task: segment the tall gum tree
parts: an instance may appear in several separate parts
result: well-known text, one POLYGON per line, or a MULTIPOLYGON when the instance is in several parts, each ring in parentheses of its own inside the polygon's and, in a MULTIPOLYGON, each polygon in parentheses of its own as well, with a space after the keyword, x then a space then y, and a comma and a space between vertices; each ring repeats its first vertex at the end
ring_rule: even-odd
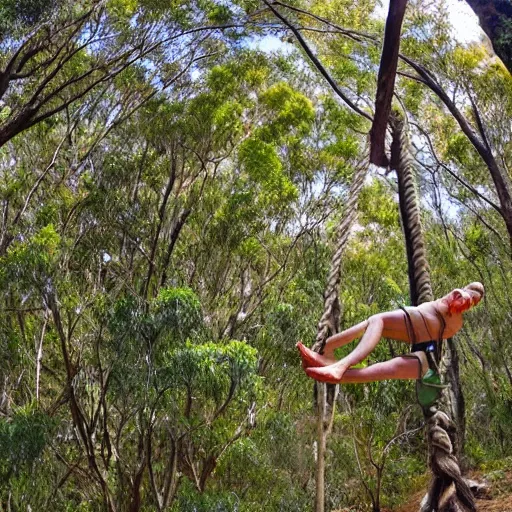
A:
POLYGON ((71 2, 41 2, 32 16, 14 7, 16 2, 8 2, 5 8, 11 19, 9 26, 0 32, 2 55, 0 59, 0 99, 1 103, 0 146, 5 144, 19 133, 55 115, 96 90, 101 90, 126 69, 135 64, 142 62, 147 73, 157 70, 153 81, 161 90, 211 51, 216 38, 214 34, 237 29, 237 25, 225 20, 217 24, 218 14, 212 4, 197 5, 195 11, 177 8, 172 13, 157 4, 148 5, 144 2, 110 2, 103 0, 91 0, 78 4, 71 2))

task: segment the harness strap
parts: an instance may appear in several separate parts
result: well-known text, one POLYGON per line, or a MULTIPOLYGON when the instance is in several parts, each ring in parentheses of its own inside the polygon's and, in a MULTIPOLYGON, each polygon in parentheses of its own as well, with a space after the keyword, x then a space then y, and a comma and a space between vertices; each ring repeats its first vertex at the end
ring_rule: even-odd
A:
POLYGON ((433 371, 440 372, 436 361, 441 359, 443 334, 446 326, 445 320, 442 314, 434 307, 435 313, 440 323, 440 330, 438 334, 437 340, 433 339, 424 316, 420 311, 418 311, 424 323, 426 330, 434 343, 432 343, 434 349, 428 350, 430 347, 430 342, 418 343, 416 334, 410 314, 404 306, 399 306, 405 314, 405 323, 409 338, 411 341, 411 351, 421 351, 425 352, 429 366, 433 371))
POLYGON ((408 336, 411 342, 411 346, 413 346, 417 344, 417 339, 416 334, 413 327, 412 320, 409 313, 404 306, 399 306, 402 311, 404 312, 405 316, 405 323, 408 334, 408 336))
MULTIPOLYGON (((422 376, 423 369, 420 359, 412 354, 402 357, 414 357, 418 360, 419 368, 419 377, 416 384, 416 391, 418 401, 423 408, 428 408, 434 401, 438 399, 446 385, 442 384, 437 360, 441 360, 443 335, 446 325, 445 319, 434 305, 434 310, 440 323, 440 330, 438 336, 437 343, 433 340, 434 350, 425 350, 422 343, 417 343, 417 338, 409 312, 402 306, 399 307, 405 312, 405 323, 409 338, 411 341, 411 351, 420 350, 424 352, 430 369, 422 376)), ((431 336, 431 334, 423 314, 419 311, 429 336, 431 336)), ((425 348, 429 348, 428 341, 425 348)))
POLYGON ((437 354, 438 358, 438 360, 441 360, 442 352, 442 342, 444 339, 444 331, 446 327, 446 322, 444 317, 434 305, 434 310, 438 319, 440 323, 440 330, 438 335, 438 339, 439 345, 437 354))

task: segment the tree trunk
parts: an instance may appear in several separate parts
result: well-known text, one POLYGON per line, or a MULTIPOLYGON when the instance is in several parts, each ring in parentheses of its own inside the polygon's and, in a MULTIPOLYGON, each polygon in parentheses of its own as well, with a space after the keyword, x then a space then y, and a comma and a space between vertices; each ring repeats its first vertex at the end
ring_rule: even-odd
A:
POLYGON ((460 368, 458 351, 452 338, 447 340, 447 357, 445 358, 448 362, 447 367, 447 379, 450 386, 449 390, 450 394, 450 399, 449 401, 451 416, 456 425, 458 434, 456 446, 454 446, 456 456, 463 467, 466 423, 465 420, 465 401, 460 380, 460 368))
MULTIPOLYGON (((420 216, 420 204, 416 186, 415 172, 412 158, 409 152, 409 143, 403 121, 396 113, 392 118, 393 141, 391 151, 391 162, 398 176, 400 208, 407 252, 411 298, 412 304, 416 306, 424 302, 433 300, 433 296, 423 233, 420 216)), ((438 409, 438 403, 434 403, 427 409, 423 409, 426 422, 430 457, 430 464, 433 476, 429 491, 421 506, 421 512, 448 512, 458 506, 465 510, 476 511, 472 493, 462 476, 455 453, 458 445, 456 427, 447 414, 438 409)), ((436 355, 438 367, 441 362, 437 353, 436 355)))
MULTIPOLYGON (((327 411, 328 404, 327 395, 327 385, 323 383, 316 383, 317 417, 317 440, 315 485, 316 485, 315 506, 315 512, 323 512, 325 505, 325 468, 326 448, 328 433, 328 426, 334 415, 334 407, 331 406, 331 415, 327 411)), ((337 386, 329 386, 335 389, 335 394, 337 391, 337 386)))
POLYGON ((510 73, 512 73, 512 3, 508 0, 465 0, 479 18, 480 25, 491 41, 494 50, 506 66, 510 73))
MULTIPOLYGON (((343 253, 346 247, 351 228, 357 217, 357 203, 368 169, 368 161, 366 157, 354 173, 344 214, 338 229, 336 250, 332 258, 328 280, 324 296, 324 311, 318 326, 317 335, 313 350, 322 353, 328 337, 338 332, 340 319, 339 286, 341 278, 340 271, 343 253)), ((316 383, 315 390, 317 405, 317 436, 315 512, 324 512, 325 502, 325 459, 327 438, 330 433, 334 416, 334 407, 338 386, 316 383)))
POLYGON ((387 167, 389 164, 385 149, 385 139, 391 108, 395 82, 399 53, 401 29, 406 7, 407 0, 390 0, 388 15, 386 21, 385 34, 378 76, 374 118, 371 130, 371 141, 370 162, 381 167, 387 167))

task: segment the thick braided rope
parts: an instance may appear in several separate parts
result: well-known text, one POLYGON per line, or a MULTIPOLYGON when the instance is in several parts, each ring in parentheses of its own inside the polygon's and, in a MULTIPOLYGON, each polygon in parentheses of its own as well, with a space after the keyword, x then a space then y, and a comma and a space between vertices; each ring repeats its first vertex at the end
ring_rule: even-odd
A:
POLYGON ((343 253, 346 247, 350 235, 350 231, 356 220, 358 214, 357 209, 357 205, 360 193, 363 187, 369 165, 368 154, 366 154, 363 162, 356 168, 350 188, 342 219, 338 228, 336 250, 332 258, 325 291, 324 296, 324 311, 318 325, 317 331, 317 335, 313 350, 322 352, 326 339, 337 331, 339 319, 339 299, 338 299, 340 279, 340 272, 343 253))
POLYGON ((462 476, 458 462, 453 450, 455 433, 455 426, 446 414, 437 410, 429 419, 427 425, 428 430, 431 468, 434 475, 430 490, 420 506, 420 512, 438 512, 460 510, 476 512, 473 495, 469 486, 462 476), (450 496, 443 505, 439 504, 441 498, 450 489, 451 483, 455 483, 455 495, 450 496), (462 510, 460 504, 464 505, 462 510))
MULTIPOLYGON (((399 184, 400 207, 409 260, 409 274, 412 300, 414 305, 433 300, 429 268, 420 215, 420 204, 416 184, 415 166, 409 147, 409 139, 402 119, 395 115, 391 120, 393 136, 392 160, 396 168, 399 184)), ((455 499, 471 511, 476 510, 471 492, 462 477, 458 462, 453 452, 453 444, 456 430, 454 425, 446 414, 438 410, 438 405, 434 404, 424 413, 427 421, 427 431, 430 456, 430 466, 434 477, 427 498, 421 506, 421 512, 443 512, 439 507, 439 500, 451 483, 455 483, 455 499)))
POLYGON ((402 217, 406 239, 411 251, 412 270, 410 276, 413 280, 417 296, 413 302, 414 306, 434 299, 431 285, 430 274, 420 214, 420 205, 416 182, 416 172, 413 158, 411 154, 408 133, 404 128, 402 119, 395 118, 392 125, 393 131, 393 138, 398 137, 400 146, 397 170, 399 186, 403 191, 401 195, 401 209, 406 212, 402 217))

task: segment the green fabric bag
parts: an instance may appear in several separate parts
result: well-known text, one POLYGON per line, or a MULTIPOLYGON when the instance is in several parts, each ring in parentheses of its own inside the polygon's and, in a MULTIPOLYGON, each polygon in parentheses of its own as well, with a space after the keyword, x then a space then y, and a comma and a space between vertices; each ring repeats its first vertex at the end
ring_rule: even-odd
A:
POLYGON ((438 373, 430 368, 429 368, 423 377, 417 381, 416 389, 418 401, 422 407, 427 408, 435 402, 440 397, 442 390, 449 386, 441 384, 441 379, 438 373))

